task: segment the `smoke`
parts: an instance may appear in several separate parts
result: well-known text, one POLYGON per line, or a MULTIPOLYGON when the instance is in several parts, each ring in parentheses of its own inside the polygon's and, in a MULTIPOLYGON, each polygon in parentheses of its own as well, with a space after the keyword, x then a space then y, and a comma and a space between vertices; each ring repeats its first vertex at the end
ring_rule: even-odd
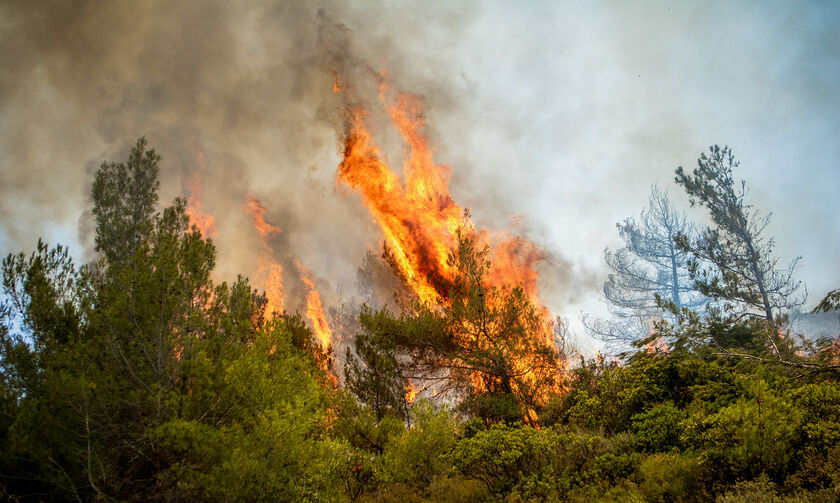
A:
MULTIPOLYGON (((379 250, 381 235, 356 195, 335 186, 341 108, 333 91, 332 69, 351 73, 359 99, 377 103, 374 74, 384 70, 401 89, 423 96, 436 161, 452 167, 451 192, 457 204, 469 208, 478 227, 506 227, 513 215, 528 215, 513 231, 543 246, 551 259, 541 265, 541 292, 555 311, 597 299, 604 247, 618 245, 613 225, 641 209, 651 183, 669 186, 677 165, 689 166, 713 142, 733 144, 759 207, 777 215, 774 231, 784 258, 804 253, 802 276, 821 293, 836 285, 837 276, 820 272, 833 269, 840 236, 837 231, 838 85, 836 6, 745 6, 724 2, 701 8, 652 2, 644 7, 581 3, 521 4, 474 2, 418 2, 401 6, 386 1, 340 2, 331 0, 250 2, 75 2, 9 0, 0 5, 0 167, 4 191, 0 203, 0 252, 32 249, 38 236, 72 245, 74 254, 92 258, 89 185, 101 162, 121 160, 141 134, 162 156, 162 202, 179 196, 199 166, 196 152, 202 152, 207 169, 201 180, 203 210, 216 219, 220 279, 232 279, 238 271, 255 277, 261 241, 242 205, 252 195, 267 207, 266 221, 284 229, 275 258, 291 275, 295 258, 312 271, 329 306, 337 284, 353 289, 356 270, 369 249, 379 250)), ((374 134, 393 166, 400 164, 401 145, 383 119, 374 134)))
MULTIPOLYGON (((354 7, 332 2, 262 2, 244 7, 221 1, 194 3, 149 2, 113 3, 55 1, 50 3, 12 2, 0 7, 0 32, 8 43, 1 51, 5 70, 0 77, 0 105, 3 133, 0 137, 0 154, 7 197, 1 199, 3 247, 26 247, 41 235, 80 246, 85 259, 93 257, 89 189, 94 170, 104 161, 122 160, 137 137, 144 135, 161 156, 162 202, 185 195, 200 176, 202 210, 216 219, 220 279, 230 279, 240 272, 256 278, 261 241, 242 205, 251 195, 266 205, 265 221, 284 230, 271 240, 273 259, 282 265, 286 275, 294 275, 296 259, 314 272, 329 304, 338 285, 353 288, 357 269, 369 249, 379 249, 381 239, 372 220, 355 195, 335 185, 342 107, 332 88, 335 71, 349 76, 358 100, 377 103, 377 72, 385 71, 402 88, 422 96, 430 114, 455 115, 469 88, 448 85, 435 69, 448 58, 456 58, 450 47, 454 32, 470 25, 470 9, 440 9, 432 16, 419 7, 394 12, 374 2, 354 7), (424 16, 432 29, 409 44, 400 43, 398 26, 410 25, 424 16), (68 231, 50 233, 44 222, 68 231)), ((402 148, 395 133, 387 129, 382 114, 376 140, 391 157, 399 157, 402 148)), ((299 282, 285 280, 290 308, 300 308, 306 293, 299 282)), ((432 115, 429 126, 433 141, 437 134, 432 115)), ((562 271, 571 268, 561 260, 562 271)), ((573 281, 564 275, 562 285, 573 281)))

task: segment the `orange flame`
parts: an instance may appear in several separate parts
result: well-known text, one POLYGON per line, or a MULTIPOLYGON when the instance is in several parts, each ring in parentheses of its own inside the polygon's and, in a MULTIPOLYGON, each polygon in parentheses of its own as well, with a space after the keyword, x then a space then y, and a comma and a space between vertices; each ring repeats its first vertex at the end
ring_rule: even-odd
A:
POLYGON ((273 235, 282 233, 282 229, 267 223, 263 216, 266 209, 256 197, 250 196, 246 202, 244 209, 252 218, 255 227, 262 240, 263 248, 259 254, 259 275, 263 280, 263 286, 267 299, 266 312, 269 316, 282 313, 283 309, 284 296, 281 265, 272 260, 270 254, 273 249, 268 239, 273 235))
POLYGON ((374 144, 365 124, 366 111, 357 105, 348 110, 348 128, 344 140, 344 156, 338 168, 338 180, 357 190, 361 194, 363 201, 379 224, 401 274, 421 301, 432 304, 438 303, 447 293, 453 274, 447 259, 456 242, 456 232, 462 223, 463 209, 452 200, 447 191, 448 169, 434 164, 421 132, 422 119, 416 115, 421 109, 418 97, 403 95, 397 104, 389 110, 409 148, 408 159, 404 168, 405 184, 401 183, 396 174, 383 162, 381 153, 374 144), (411 122, 409 118, 416 120, 417 124, 411 122))
POLYGON ((415 386, 411 383, 410 378, 405 387, 405 399, 408 404, 413 404, 417 396, 418 392, 415 386))
POLYGON ((421 301, 435 305, 446 299, 455 273, 447 260, 457 244, 458 230, 482 244, 491 246, 491 269, 488 275, 489 286, 520 285, 536 305, 542 305, 537 295, 537 264, 545 255, 534 243, 519 237, 475 229, 464 208, 455 203, 449 193, 448 184, 450 171, 448 167, 436 164, 425 133, 425 113, 421 98, 412 94, 391 92, 386 75, 380 76, 380 98, 406 147, 402 182, 385 162, 366 125, 367 113, 360 105, 348 105, 347 122, 343 146, 343 158, 338 168, 337 181, 346 184, 360 193, 363 201, 379 224, 401 274, 421 301))
POLYGON ((190 222, 198 228, 204 238, 215 238, 217 234, 214 217, 203 211, 202 206, 201 197, 203 192, 201 182, 202 175, 206 172, 206 166, 203 153, 198 149, 195 155, 199 166, 198 170, 194 171, 189 181, 189 195, 187 199, 187 205, 186 214, 190 218, 190 222))
POLYGON ((296 266, 300 272, 301 280, 305 285, 307 290, 307 309, 306 314, 312 324, 316 336, 324 348, 330 345, 332 336, 331 331, 326 320, 319 292, 316 288, 314 280, 310 271, 301 265, 300 262, 296 261, 296 266))
POLYGON ((250 196, 245 205, 245 212, 252 216, 256 230, 265 241, 271 234, 281 234, 283 229, 271 225, 266 222, 263 216, 266 210, 266 208, 256 197, 250 196))
MULTIPOLYGON (((387 249, 398 272, 420 301, 430 305, 446 304, 457 272, 449 260, 458 245, 458 234, 471 239, 479 246, 489 246, 491 267, 486 278, 486 286, 500 289, 510 286, 520 286, 540 312, 543 321, 534 336, 542 345, 554 347, 552 316, 537 295, 537 265, 546 255, 531 241, 502 233, 476 229, 469 217, 469 211, 458 205, 449 194, 449 168, 435 163, 425 131, 425 112, 422 99, 416 95, 392 90, 386 74, 379 74, 379 98, 405 146, 402 179, 389 167, 382 152, 374 141, 368 125, 368 111, 350 96, 348 86, 343 94, 345 113, 342 159, 337 170, 337 184, 344 184, 357 192, 383 232, 387 249)), ((516 362, 524 374, 531 375, 527 362, 516 362)), ((476 385, 485 377, 475 375, 476 385)))
POLYGON ((267 266, 267 273, 263 288, 266 293, 267 300, 266 311, 269 315, 280 314, 283 310, 284 295, 282 277, 282 267, 278 264, 269 260, 263 255, 261 255, 261 270, 267 266))

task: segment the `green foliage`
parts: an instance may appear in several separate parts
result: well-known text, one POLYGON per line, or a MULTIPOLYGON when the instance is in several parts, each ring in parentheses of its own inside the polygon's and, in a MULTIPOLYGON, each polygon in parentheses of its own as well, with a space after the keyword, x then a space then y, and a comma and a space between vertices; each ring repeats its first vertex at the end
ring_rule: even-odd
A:
POLYGON ((562 373, 558 352, 544 343, 548 325, 520 286, 499 288, 488 286, 487 275, 490 267, 487 248, 478 249, 470 238, 461 236, 458 249, 449 258, 450 266, 456 271, 445 306, 415 305, 414 312, 397 317, 384 310, 375 313, 365 309, 359 318, 364 332, 357 336, 355 352, 348 352, 346 375, 349 389, 380 416, 387 411, 406 417, 404 394, 408 381, 405 376, 421 381, 436 382, 440 394, 448 393, 458 398, 460 412, 483 419, 486 424, 523 421, 533 425, 551 390, 559 389, 562 373))
POLYGON ((346 386, 362 403, 371 408, 378 421, 389 413, 408 420, 408 403, 405 398, 405 391, 409 381, 401 375, 402 371, 397 358, 397 336, 403 328, 401 321, 395 318, 385 309, 374 313, 365 305, 359 318, 363 332, 356 335, 353 350, 347 348, 346 363, 344 371, 346 386))
POLYGON ((2 472, 15 474, 8 483, 20 493, 36 492, 44 485, 70 497, 79 497, 80 473, 84 466, 85 454, 93 447, 79 434, 89 429, 81 413, 87 412, 91 385, 84 380, 84 369, 75 363, 84 354, 79 345, 85 341, 91 305, 87 271, 76 270, 66 249, 60 246, 51 248, 39 241, 37 249, 28 259, 22 254, 8 256, 3 262, 3 292, 8 300, 3 312, 0 346, 0 365, 2 369, 5 401, 3 438, 6 445, 6 461, 12 465, 2 472))
POLYGON ((166 499, 252 499, 269 494, 280 499, 334 499, 336 491, 329 473, 335 470, 341 443, 327 437, 326 380, 318 365, 323 360, 298 316, 264 322, 264 300, 241 278, 232 285, 214 285, 209 276, 215 264, 215 248, 189 225, 183 200, 157 211, 157 156, 141 139, 130 153, 128 164, 104 164, 97 174, 93 192, 100 260, 91 270, 75 268, 66 249, 39 244, 32 256, 12 255, 3 261, 3 301, 0 335, 0 368, 2 372, 0 442, 6 455, 0 463, 2 493, 18 499, 134 500, 166 499))
POLYGON ((801 422, 801 433, 806 444, 816 449, 824 451, 833 446, 840 444, 840 388, 833 382, 810 383, 792 390, 790 394, 797 409, 802 415, 801 422))
POLYGON ((127 163, 104 163, 97 172, 92 190, 94 204, 93 213, 96 219, 96 243, 97 251, 101 252, 108 265, 123 263, 131 257, 139 247, 143 246, 153 233, 159 185, 158 177, 160 156, 152 149, 148 150, 145 138, 140 138, 131 150, 127 163))
POLYGON ((350 446, 344 457, 344 463, 338 475, 345 495, 354 501, 362 495, 375 492, 380 483, 382 457, 389 443, 405 431, 405 425, 402 419, 387 413, 379 420, 372 409, 361 404, 347 392, 339 392, 335 397, 333 404, 336 416, 331 427, 331 436, 350 446))
POLYGON ((755 480, 745 481, 735 484, 733 488, 716 499, 716 503, 782 503, 784 500, 778 496, 775 485, 764 475, 755 480))
POLYGON ((670 452, 650 455, 643 459, 639 468, 641 481, 638 487, 646 502, 659 503, 678 501, 707 501, 709 497, 703 492, 701 467, 697 459, 691 455, 681 454, 677 452, 670 452))
POLYGON ((676 171, 676 182, 683 186, 689 196, 692 205, 699 204, 707 209, 715 227, 705 229, 699 239, 691 240, 685 235, 677 237, 678 247, 693 254, 695 258, 689 261, 689 269, 699 291, 704 294, 730 303, 727 307, 738 313, 753 310, 772 323, 778 310, 802 305, 805 297, 799 293, 801 283, 794 280, 793 274, 799 258, 795 259, 786 269, 779 269, 773 253, 774 241, 762 235, 769 222, 769 217, 761 217, 755 209, 744 201, 747 191, 745 182, 736 183, 732 172, 739 165, 729 147, 712 145, 708 154, 702 153, 693 172, 689 175, 680 166, 676 171))
POLYGON ((279 318, 259 331, 249 346, 236 348, 222 361, 210 358, 201 339, 192 345, 197 365, 183 375, 191 398, 186 413, 157 427, 151 434, 172 460, 171 466, 159 476, 165 487, 178 497, 188 500, 224 500, 327 501, 335 499, 338 489, 334 481, 343 449, 341 443, 329 438, 326 431, 327 394, 316 378, 319 371, 312 360, 292 346, 292 333, 279 318))
POLYGON ((673 448, 678 448, 681 429, 680 422, 685 419, 685 413, 670 402, 658 404, 646 411, 634 415, 631 419, 631 429, 638 439, 641 449, 647 452, 665 452, 673 448))
POLYGON ((752 478, 762 473, 766 473, 778 479, 783 477, 788 472, 794 456, 797 432, 801 419, 801 412, 795 408, 789 399, 782 394, 774 391, 763 380, 755 380, 750 383, 746 394, 734 403, 711 415, 701 413, 693 415, 684 422, 684 441, 698 448, 702 465, 719 481, 729 481, 739 477, 752 478))
POLYGON ((482 481, 493 493, 501 493, 511 490, 519 480, 534 475, 547 463, 547 458, 554 449, 551 437, 547 432, 530 428, 515 428, 504 425, 496 425, 487 430, 479 432, 474 436, 460 441, 451 456, 453 465, 464 475, 482 481))
MULTIPOLYGON (((825 493, 837 495, 840 491, 840 445, 836 445, 825 452, 806 447, 801 453, 801 457, 797 471, 784 481, 784 488, 789 492, 807 493, 811 492, 818 496, 825 493)), ((831 501, 828 497, 825 501, 831 501)))
MULTIPOLYGON (((412 407, 412 427, 392 439, 384 450, 378 475, 379 498, 388 501, 423 500, 434 501, 453 500, 453 494, 446 494, 454 487, 454 481, 447 481, 451 468, 448 455, 456 445, 455 431, 458 423, 447 409, 435 409, 431 403, 423 399, 412 407), (386 494, 390 495, 386 498, 382 497, 386 494)), ((468 498, 479 489, 474 487, 468 491, 460 490, 462 497, 468 498)))
MULTIPOLYGON (((464 236, 460 236, 458 250, 450 257, 449 263, 457 272, 449 297, 450 302, 442 308, 441 321, 444 329, 435 352, 444 358, 450 375, 466 395, 461 408, 471 415, 482 417, 489 423, 504 421, 510 422, 522 420, 534 425, 539 411, 545 404, 544 400, 546 392, 557 388, 562 377, 556 349, 544 345, 545 322, 520 285, 499 288, 488 286, 487 277, 490 267, 487 247, 476 249, 474 241, 464 236)), ((433 316, 435 312, 424 306, 423 316, 433 316)))
POLYGON ((565 486, 564 498, 571 500, 590 498, 598 501, 614 490, 624 498, 643 498, 647 501, 706 501, 726 492, 736 480, 752 480, 764 473, 769 476, 780 498, 805 501, 813 495, 816 502, 836 485, 834 465, 826 458, 838 449, 838 383, 826 380, 808 383, 785 359, 811 364, 807 357, 792 355, 797 348, 787 339, 777 338, 775 347, 767 342, 766 324, 749 320, 736 323, 713 320, 684 324, 679 331, 693 338, 691 343, 677 348, 670 354, 634 354, 624 366, 600 358, 582 363, 572 371, 568 394, 554 399, 541 417, 543 425, 563 426, 618 438, 625 432, 632 433, 631 449, 640 455, 635 472, 629 451, 620 449, 590 454, 597 464, 579 466, 580 479, 565 486), (731 358, 722 348, 726 345, 746 354, 757 354, 756 359, 731 358), (771 352, 778 347, 781 360, 771 352))
POLYGON ((456 442, 455 433, 457 423, 449 411, 445 409, 435 410, 434 406, 425 399, 413 406, 412 411, 413 418, 412 427, 390 443, 383 456, 384 476, 385 481, 409 484, 417 488, 427 488, 433 481, 447 474, 449 466, 444 458, 454 447, 456 442))
POLYGON ((813 310, 814 313, 819 312, 828 312, 836 310, 840 310, 840 289, 834 289, 826 294, 826 295, 818 304, 813 310))
POLYGON ((636 415, 646 412, 660 402, 671 401, 678 408, 684 408, 699 395, 707 397, 708 401, 703 403, 725 402, 734 396, 732 376, 715 364, 684 354, 665 357, 641 354, 631 359, 632 364, 621 366, 603 360, 586 362, 572 371, 570 390, 566 395, 553 403, 550 416, 546 416, 545 424, 563 423, 592 430, 602 428, 611 433, 629 431, 636 415))

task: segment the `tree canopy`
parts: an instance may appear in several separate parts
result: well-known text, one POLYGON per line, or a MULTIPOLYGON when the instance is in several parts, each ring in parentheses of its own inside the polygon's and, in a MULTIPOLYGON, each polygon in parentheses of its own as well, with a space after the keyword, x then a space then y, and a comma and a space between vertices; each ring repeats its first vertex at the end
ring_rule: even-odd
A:
POLYGON ((730 302, 729 307, 742 310, 756 310, 771 323, 780 309, 787 309, 804 304, 805 295, 801 292, 802 284, 793 277, 799 258, 794 259, 787 267, 778 267, 778 260, 773 254, 774 240, 765 234, 771 215, 763 216, 745 200, 747 193, 746 182, 735 182, 733 171, 739 164, 730 148, 712 145, 708 153, 702 153, 693 172, 689 174, 680 166, 676 171, 676 182, 682 186, 691 198, 692 205, 697 204, 706 208, 715 226, 704 229, 700 238, 692 240, 683 235, 678 241, 681 247, 695 255, 690 264, 696 287, 706 295, 730 302), (706 268, 701 261, 713 265, 706 268))
POLYGON ((652 324, 656 319, 669 318, 676 324, 680 324, 678 317, 663 307, 662 301, 671 302, 679 311, 683 307, 696 310, 701 309, 708 300, 696 290, 688 268, 690 256, 676 245, 675 238, 681 235, 691 239, 698 233, 683 211, 677 211, 666 192, 653 185, 650 193, 647 207, 642 210, 639 220, 630 217, 616 226, 625 246, 616 250, 605 250, 605 262, 610 272, 603 286, 603 294, 613 319, 601 320, 590 317, 584 319, 588 331, 613 347, 625 349, 634 342, 647 338, 650 334, 652 324))

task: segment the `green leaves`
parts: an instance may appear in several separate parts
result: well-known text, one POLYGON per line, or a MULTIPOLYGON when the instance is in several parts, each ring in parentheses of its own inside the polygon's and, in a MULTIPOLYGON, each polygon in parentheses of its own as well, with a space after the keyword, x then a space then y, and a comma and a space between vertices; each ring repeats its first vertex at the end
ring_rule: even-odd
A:
POLYGON ((555 445, 549 432, 527 428, 514 428, 503 425, 495 425, 489 429, 479 432, 472 437, 460 440, 451 455, 452 464, 466 476, 480 480, 493 492, 499 493, 511 490, 519 481, 539 471, 542 465, 547 464, 547 459, 555 449, 555 445))
POLYGON ((705 229, 699 239, 691 240, 683 238, 678 241, 680 248, 695 255, 689 266, 696 286, 703 294, 731 303, 724 305, 738 315, 747 312, 759 312, 768 322, 773 323, 779 310, 796 307, 804 303, 804 296, 799 293, 801 283, 794 280, 793 274, 799 258, 792 261, 787 268, 778 268, 773 252, 774 240, 763 235, 771 216, 763 217, 744 201, 747 191, 745 182, 735 183, 732 170, 739 166, 730 148, 712 145, 708 154, 702 153, 691 176, 680 167, 676 170, 676 182, 684 187, 693 205, 698 204, 707 209, 715 227, 705 229))
POLYGON ((96 245, 103 257, 92 272, 76 269, 65 248, 40 244, 32 257, 10 256, 3 263, 3 286, 6 297, 0 334, 0 368, 3 372, 0 442, 11 460, 0 464, 12 494, 38 493, 57 499, 148 499, 303 500, 334 499, 337 490, 332 477, 342 446, 327 436, 327 380, 318 364, 327 360, 313 350, 312 335, 298 317, 281 317, 265 323, 263 302, 242 277, 232 285, 214 285, 215 247, 190 227, 184 201, 176 199, 172 206, 158 210, 158 157, 141 138, 133 148, 126 163, 104 164, 96 175, 93 194, 97 224, 96 245))
POLYGON ((419 386, 435 386, 440 394, 448 393, 457 398, 461 411, 480 417, 488 423, 525 421, 534 424, 551 391, 559 388, 562 372, 557 351, 545 344, 546 332, 551 328, 519 286, 497 288, 489 286, 486 276, 490 266, 487 258, 488 248, 477 249, 473 240, 462 236, 457 251, 449 257, 450 264, 457 269, 447 302, 440 306, 415 305, 414 312, 397 317, 384 310, 376 312, 364 309, 359 319, 364 332, 356 336, 354 351, 348 349, 345 372, 348 388, 381 419, 386 412, 407 418, 406 388, 411 380, 419 386))
MULTIPOLYGON (((299 315, 264 317, 265 300, 241 276, 232 283, 214 284, 215 248, 189 225, 183 200, 157 208, 157 155, 140 139, 125 164, 105 164, 97 174, 94 195, 100 262, 91 268, 76 268, 66 248, 39 244, 34 253, 9 256, 3 263, 3 304, 0 309, 0 495, 11 499, 229 501, 698 501, 810 494, 830 499, 840 485, 840 387, 817 361, 834 353, 797 354, 798 346, 763 322, 733 319, 713 310, 703 317, 670 301, 679 324, 659 323, 646 342, 667 336, 669 352, 638 352, 622 364, 598 358, 571 369, 563 390, 557 352, 544 344, 544 320, 521 287, 489 287, 487 252, 464 238, 449 262, 457 271, 446 306, 418 306, 404 315, 366 309, 345 371, 347 390, 336 389, 329 373, 331 362, 299 315), (411 407, 405 395, 408 383, 448 395, 455 410, 421 399, 411 407)), ((714 149, 694 178, 684 176, 700 204, 727 204, 724 216, 736 218, 743 194, 724 170, 734 162, 726 150, 714 149)), ((752 302, 758 299, 749 278, 733 269, 714 274, 696 262, 691 269, 719 293, 752 302)), ((721 258, 719 247, 746 258, 737 234, 720 228, 706 234, 710 257, 721 258)), ((630 243, 642 243, 645 233, 628 224, 623 230, 630 243)))
POLYGON ((430 402, 422 400, 412 407, 412 427, 390 442, 382 457, 383 467, 383 482, 408 484, 421 491, 427 488, 435 481, 448 475, 451 465, 446 457, 456 445, 455 433, 457 425, 456 420, 446 408, 436 410, 430 402))
POLYGON ((397 339, 409 339, 410 335, 404 332, 410 331, 411 321, 405 318, 396 319, 385 308, 375 313, 365 306, 360 315, 360 322, 363 332, 356 335, 353 350, 347 349, 346 362, 344 370, 346 386, 360 401, 372 410, 379 422, 387 413, 408 420, 408 404, 405 395, 409 380, 402 375, 402 369, 397 358, 397 339))
POLYGON ((634 415, 631 419, 631 430, 638 439, 640 448, 646 452, 666 452, 673 448, 678 448, 681 429, 680 423, 686 416, 685 412, 676 407, 673 403, 666 402, 657 405, 647 410, 634 415))
POLYGON ((790 394, 794 404, 802 414, 801 434, 803 435, 802 442, 824 452, 831 447, 840 444, 840 388, 833 382, 810 383, 794 390, 790 394))
MULTIPOLYGON (((211 500, 251 500, 314 501, 335 499, 337 488, 335 482, 342 445, 327 436, 327 395, 317 378, 319 371, 310 357, 292 345, 292 332, 281 322, 270 324, 258 333, 249 346, 236 346, 203 365, 191 366, 183 376, 189 401, 184 413, 154 429, 153 436, 172 459, 172 465, 160 475, 171 494, 211 500)), ((194 353, 199 356, 216 350, 203 347, 213 343, 208 338, 194 342, 194 353)))
POLYGON ((826 294, 826 295, 814 309, 813 312, 828 312, 840 309, 840 289, 834 289, 826 294))
POLYGON ((160 156, 153 150, 147 150, 146 138, 139 138, 132 149, 127 163, 104 163, 97 172, 92 190, 94 204, 93 213, 96 219, 96 241, 97 251, 101 252, 109 265, 122 263, 150 238, 154 224, 154 215, 157 209, 159 182, 158 177, 160 156))

